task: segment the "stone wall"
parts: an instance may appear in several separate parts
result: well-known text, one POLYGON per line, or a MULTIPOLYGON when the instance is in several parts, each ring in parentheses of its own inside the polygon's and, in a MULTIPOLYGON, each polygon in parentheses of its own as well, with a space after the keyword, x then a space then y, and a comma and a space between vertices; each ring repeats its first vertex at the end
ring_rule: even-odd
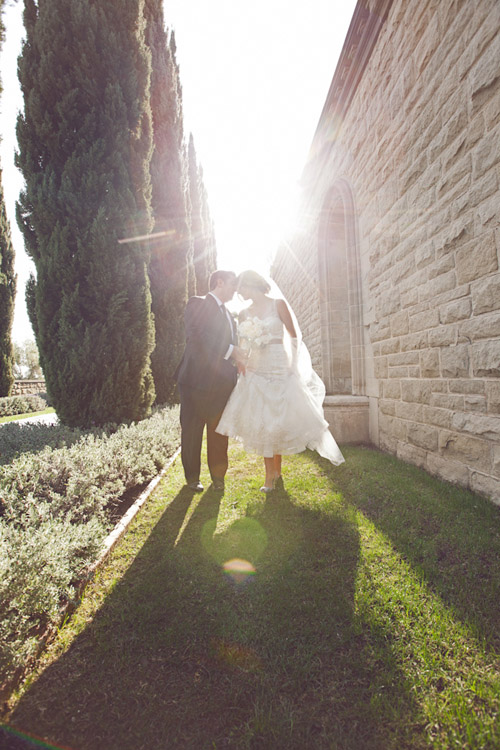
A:
POLYGON ((365 374, 361 392, 370 398, 370 437, 376 445, 443 478, 474 489, 500 503, 500 5, 498 0, 376 0, 358 3, 303 175, 304 195, 296 235, 277 255, 273 275, 295 306, 318 372, 328 381, 333 373, 324 371, 342 364, 324 350, 334 350, 334 325, 350 325, 352 362, 362 350, 365 374), (325 300, 334 295, 334 286, 321 280, 324 254, 346 254, 348 268, 344 279, 350 290, 347 322, 330 318, 325 300), (359 283, 362 335, 354 353, 352 291, 359 283), (346 215, 343 227, 327 218, 339 214, 339 201, 346 215), (351 209, 344 197, 350 192, 351 209))
POLYGON ((13 385, 12 390, 10 395, 13 396, 42 393, 46 391, 45 380, 16 380, 13 385))

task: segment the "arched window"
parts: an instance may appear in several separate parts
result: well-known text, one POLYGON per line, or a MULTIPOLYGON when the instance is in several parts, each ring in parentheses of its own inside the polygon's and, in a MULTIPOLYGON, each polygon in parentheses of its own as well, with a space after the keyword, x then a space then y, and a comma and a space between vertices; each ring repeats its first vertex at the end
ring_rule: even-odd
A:
POLYGON ((323 354, 323 376, 328 394, 342 394, 365 395, 365 376, 360 261, 355 210, 351 188, 346 180, 338 179, 326 196, 321 217, 319 239, 319 264, 322 350, 323 354))

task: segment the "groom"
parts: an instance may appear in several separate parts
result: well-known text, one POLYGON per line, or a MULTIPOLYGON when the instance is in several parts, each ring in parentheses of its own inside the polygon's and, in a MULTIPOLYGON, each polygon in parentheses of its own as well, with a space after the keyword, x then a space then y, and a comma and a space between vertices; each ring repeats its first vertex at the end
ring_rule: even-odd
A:
POLYGON ((180 399, 181 445, 181 455, 186 481, 191 490, 198 492, 204 491, 200 481, 201 453, 203 430, 207 425, 207 459, 214 489, 223 491, 228 462, 227 453, 229 438, 214 432, 229 397, 236 383, 237 375, 236 365, 245 361, 245 354, 237 345, 237 333, 234 321, 224 306, 235 294, 237 282, 236 276, 233 272, 218 270, 211 274, 209 281, 209 293, 204 297, 193 296, 189 299, 185 311, 185 323, 186 345, 182 359, 176 371, 176 377, 180 399))

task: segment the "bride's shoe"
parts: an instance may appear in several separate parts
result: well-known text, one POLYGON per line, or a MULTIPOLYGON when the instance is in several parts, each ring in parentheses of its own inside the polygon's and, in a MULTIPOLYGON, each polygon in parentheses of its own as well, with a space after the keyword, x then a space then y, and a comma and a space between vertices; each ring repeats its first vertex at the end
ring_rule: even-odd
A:
POLYGON ((260 486, 260 491, 264 493, 269 493, 273 491, 275 487, 275 480, 273 479, 271 486, 265 485, 264 484, 261 488, 260 486))

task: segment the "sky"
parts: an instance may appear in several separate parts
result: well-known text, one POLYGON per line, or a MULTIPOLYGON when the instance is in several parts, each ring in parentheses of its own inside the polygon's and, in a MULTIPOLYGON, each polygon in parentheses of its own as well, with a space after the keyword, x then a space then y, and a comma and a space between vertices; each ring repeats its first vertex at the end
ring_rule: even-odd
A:
MULTIPOLYGON (((219 267, 239 272, 249 267, 267 274, 280 240, 291 230, 299 192, 299 181, 355 7, 355 0, 183 0, 166 0, 165 21, 175 32, 183 95, 186 139, 192 131, 199 162, 202 166, 216 235, 219 267)), ((0 155, 6 204, 15 246, 18 287, 12 339, 21 342, 33 336, 25 307, 24 288, 33 264, 24 252, 23 241, 15 220, 15 202, 24 182, 13 164, 16 118, 23 105, 15 71, 22 38, 22 0, 7 7, 3 15, 7 31, 0 62, 0 72, 4 89, 0 106, 0 155)))

